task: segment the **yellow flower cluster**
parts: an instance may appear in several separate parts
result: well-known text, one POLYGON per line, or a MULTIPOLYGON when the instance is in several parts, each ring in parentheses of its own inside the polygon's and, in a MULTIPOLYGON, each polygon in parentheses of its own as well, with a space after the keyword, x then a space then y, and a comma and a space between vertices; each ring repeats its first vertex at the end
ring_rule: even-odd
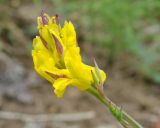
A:
MULTIPOLYGON (((95 68, 87 65, 83 63, 80 54, 80 49, 77 45, 76 34, 73 24, 71 22, 65 21, 63 27, 60 26, 58 16, 49 17, 46 13, 42 14, 38 18, 38 24, 39 36, 36 36, 33 41, 33 48, 32 53, 34 64, 35 70, 43 77, 49 81, 53 84, 55 94, 59 97, 63 96, 65 89, 70 85, 78 87, 81 90, 86 90, 91 86, 92 86, 94 82, 91 71, 95 71, 95 68)), ((106 80, 106 76, 105 73, 101 70, 100 69, 100 73, 104 82, 105 78, 106 80)))

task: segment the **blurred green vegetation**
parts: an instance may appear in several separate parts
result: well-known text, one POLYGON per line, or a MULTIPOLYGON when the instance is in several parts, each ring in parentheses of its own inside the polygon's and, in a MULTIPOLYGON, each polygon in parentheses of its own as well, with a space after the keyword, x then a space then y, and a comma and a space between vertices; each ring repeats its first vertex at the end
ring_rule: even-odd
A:
POLYGON ((75 17, 75 18, 80 26, 79 29, 82 33, 85 41, 100 46, 105 47, 108 52, 109 50, 109 63, 113 64, 115 59, 116 59, 123 54, 129 54, 131 57, 131 66, 134 65, 137 72, 141 73, 148 78, 156 82, 160 83, 160 68, 159 64, 160 60, 160 36, 159 38, 160 30, 160 0, 103 0, 99 1, 95 0, 87 0, 89 1, 81 0, 73 0, 67 1, 61 0, 57 1, 55 0, 51 0, 55 5, 56 3, 57 11, 64 15, 75 17))

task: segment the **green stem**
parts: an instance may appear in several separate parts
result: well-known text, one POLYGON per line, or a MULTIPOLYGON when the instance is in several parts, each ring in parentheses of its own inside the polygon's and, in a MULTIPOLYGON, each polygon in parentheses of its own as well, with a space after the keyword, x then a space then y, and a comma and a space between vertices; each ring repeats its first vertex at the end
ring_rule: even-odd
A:
POLYGON ((143 128, 142 126, 129 115, 125 112, 119 107, 112 102, 109 98, 102 95, 100 95, 102 94, 98 92, 97 89, 96 89, 92 87, 88 89, 88 92, 95 96, 97 98, 109 109, 112 114, 120 123, 124 128, 143 128))

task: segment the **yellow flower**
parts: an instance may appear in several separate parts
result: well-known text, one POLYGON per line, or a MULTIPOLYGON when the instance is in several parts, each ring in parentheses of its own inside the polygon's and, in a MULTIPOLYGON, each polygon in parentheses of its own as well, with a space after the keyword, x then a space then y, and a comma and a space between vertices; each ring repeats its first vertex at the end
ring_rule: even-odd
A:
MULTIPOLYGON (((73 24, 71 22, 65 21, 63 27, 60 26, 57 15, 52 17, 50 17, 46 14, 42 14, 42 15, 38 17, 38 24, 39 36, 36 36, 33 41, 33 48, 32 53, 34 64, 35 70, 43 77, 49 81, 53 84, 55 94, 59 97, 63 96, 65 89, 70 85, 75 86, 81 90, 86 90, 91 86, 93 86, 94 82, 91 71, 95 71, 95 68, 87 65, 83 63, 80 54, 80 49, 77 45, 76 34, 73 24)), ((100 73, 102 77, 103 81, 103 83, 106 78, 106 77, 105 73, 101 70, 100 69, 100 73)))

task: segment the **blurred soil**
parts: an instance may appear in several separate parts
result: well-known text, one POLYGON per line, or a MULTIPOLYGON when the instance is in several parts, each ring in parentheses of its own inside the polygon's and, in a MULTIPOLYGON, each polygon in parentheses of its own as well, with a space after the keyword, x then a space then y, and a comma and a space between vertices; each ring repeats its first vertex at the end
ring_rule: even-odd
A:
MULTIPOLYGON (((4 15, 0 14, 1 19, 0 24, 0 73, 0 112, 3 111, 32 114, 69 113, 84 112, 93 111, 97 115, 91 119, 79 121, 75 121, 67 122, 63 121, 43 122, 25 122, 17 120, 7 120, 0 117, 0 128, 120 128, 120 126, 103 105, 93 97, 86 92, 82 92, 72 87, 67 90, 63 98, 59 99, 53 94, 53 89, 50 83, 47 82, 36 74, 33 68, 32 59, 30 53, 32 39, 35 35, 36 27, 36 22, 35 20, 41 9, 37 6, 33 6, 26 1, 22 2, 18 0, 12 0, 9 3, 0 5, 0 12, 6 14, 4 15)), ((114 63, 112 66, 107 64, 107 58, 106 51, 100 48, 84 43, 80 45, 84 60, 88 63, 93 64, 91 61, 90 56, 94 55, 98 63, 108 74, 108 79, 104 86, 106 95, 126 111, 147 128, 160 128, 160 86, 150 81, 145 79, 140 75, 134 72, 132 68, 126 65, 129 57, 128 55, 123 55, 118 59, 114 63)), ((47 9, 50 13, 50 8, 47 9)))

